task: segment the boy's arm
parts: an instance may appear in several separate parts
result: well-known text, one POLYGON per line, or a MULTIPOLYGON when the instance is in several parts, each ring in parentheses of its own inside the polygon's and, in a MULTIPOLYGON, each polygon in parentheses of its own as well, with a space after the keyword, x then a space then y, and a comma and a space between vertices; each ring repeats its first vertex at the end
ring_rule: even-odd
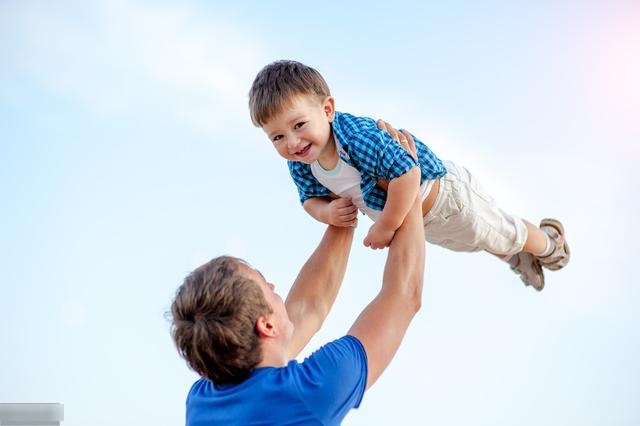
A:
POLYGON ((387 200, 378 220, 370 229, 368 234, 364 241, 364 245, 376 249, 388 246, 393 238, 395 232, 403 222, 417 196, 420 183, 420 179, 421 173, 418 167, 414 166, 407 172, 389 182, 387 193, 387 200))
POLYGON ((354 232, 354 228, 329 226, 317 248, 302 268, 287 297, 285 303, 289 318, 294 325, 294 332, 288 350, 290 359, 295 358, 321 326, 329 312, 336 298, 338 291, 341 286, 345 272, 354 232))
POLYGON ((288 166, 290 173, 298 190, 299 196, 304 209, 314 218, 323 223, 342 227, 355 225, 357 217, 357 208, 348 199, 336 199, 332 200, 328 197, 336 197, 314 177, 308 164, 301 163, 292 161, 288 161, 288 166))
POLYGON ((389 245, 395 232, 403 221, 413 201, 413 195, 417 193, 417 186, 413 187, 415 182, 421 183, 421 172, 416 151, 410 152, 402 148, 407 142, 409 133, 404 131, 400 133, 379 120, 377 124, 377 129, 373 130, 365 125, 357 132, 352 135, 353 139, 349 153, 353 158, 358 160, 358 165, 362 174, 374 176, 379 180, 387 180, 389 183, 387 189, 387 198, 380 217, 371 228, 364 242, 365 246, 373 248, 382 248, 389 245))
POLYGON ((332 200, 322 197, 310 197, 303 204, 304 210, 317 220, 323 223, 340 227, 351 227, 357 222, 357 208, 349 198, 339 198, 332 200))
MULTIPOLYGON (((419 166, 414 166, 409 172, 389 181, 385 186, 385 190, 387 193, 387 201, 379 219, 384 224, 397 230, 402 223, 412 204, 411 189, 415 188, 413 180, 417 180, 418 186, 420 185, 421 171, 419 166), (409 177, 405 177, 409 173, 414 174, 409 177)), ((394 140, 398 140, 400 144, 414 160, 418 161, 417 149, 413 137, 408 131, 404 130, 400 132, 384 121, 379 119, 376 123, 378 128, 388 133, 394 140)))

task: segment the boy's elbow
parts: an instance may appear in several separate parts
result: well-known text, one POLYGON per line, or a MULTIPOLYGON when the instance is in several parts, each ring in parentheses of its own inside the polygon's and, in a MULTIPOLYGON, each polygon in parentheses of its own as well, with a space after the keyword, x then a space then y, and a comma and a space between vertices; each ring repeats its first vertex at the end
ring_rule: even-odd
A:
POLYGON ((323 223, 328 223, 328 219, 324 217, 323 213, 322 204, 317 197, 311 197, 304 201, 302 206, 305 211, 312 217, 317 220, 323 223))
POLYGON ((313 209, 313 202, 314 204, 313 198, 307 198, 302 204, 303 209, 308 213, 311 214, 311 212, 313 209))

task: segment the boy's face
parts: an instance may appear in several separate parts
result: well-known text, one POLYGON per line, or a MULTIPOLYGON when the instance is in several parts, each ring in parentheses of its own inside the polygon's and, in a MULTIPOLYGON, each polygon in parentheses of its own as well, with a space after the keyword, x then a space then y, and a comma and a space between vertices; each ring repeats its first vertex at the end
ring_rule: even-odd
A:
POLYGON ((322 157, 328 152, 329 142, 331 138, 331 123, 334 117, 334 100, 331 96, 321 100, 312 95, 300 95, 295 97, 278 113, 267 122, 262 128, 280 155, 287 160, 310 164, 322 157))

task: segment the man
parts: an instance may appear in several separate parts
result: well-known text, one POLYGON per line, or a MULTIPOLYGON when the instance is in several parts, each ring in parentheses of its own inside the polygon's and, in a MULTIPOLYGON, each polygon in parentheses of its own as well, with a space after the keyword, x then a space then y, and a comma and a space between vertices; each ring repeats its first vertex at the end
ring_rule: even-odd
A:
MULTIPOLYGON (((321 326, 335 300, 343 279, 353 236, 353 228, 329 226, 320 244, 300 272, 285 302, 274 291, 274 287, 262 274, 240 259, 229 257, 216 258, 192 272, 178 290, 172 306, 173 324, 172 333, 178 349, 191 367, 203 377, 192 386, 187 399, 187 425, 338 425, 350 410, 358 407, 364 393, 378 378, 393 358, 413 317, 420 307, 424 270, 424 236, 420 197, 416 184, 414 205, 390 245, 381 290, 361 313, 345 336, 323 346, 299 364, 295 358, 321 326)), ((415 156, 415 145, 409 133, 404 131, 400 143, 415 156)), ((388 128, 394 139, 398 141, 398 132, 388 128)), ((387 129, 385 122, 378 122, 381 128, 387 129)))

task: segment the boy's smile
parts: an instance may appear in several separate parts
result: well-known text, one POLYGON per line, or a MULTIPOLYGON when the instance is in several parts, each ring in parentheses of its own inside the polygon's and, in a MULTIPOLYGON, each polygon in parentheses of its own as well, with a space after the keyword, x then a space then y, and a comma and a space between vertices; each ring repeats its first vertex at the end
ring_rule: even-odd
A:
POLYGON ((315 95, 299 95, 294 98, 278 113, 265 124, 262 128, 273 143, 280 156, 290 161, 296 161, 308 164, 319 161, 324 168, 333 168, 337 159, 337 154, 330 126, 334 116, 334 101, 332 97, 327 97, 323 100, 319 100, 315 95))
POLYGON ((301 150, 295 153, 295 155, 299 157, 303 157, 307 155, 308 154, 310 150, 311 144, 308 144, 301 150))

